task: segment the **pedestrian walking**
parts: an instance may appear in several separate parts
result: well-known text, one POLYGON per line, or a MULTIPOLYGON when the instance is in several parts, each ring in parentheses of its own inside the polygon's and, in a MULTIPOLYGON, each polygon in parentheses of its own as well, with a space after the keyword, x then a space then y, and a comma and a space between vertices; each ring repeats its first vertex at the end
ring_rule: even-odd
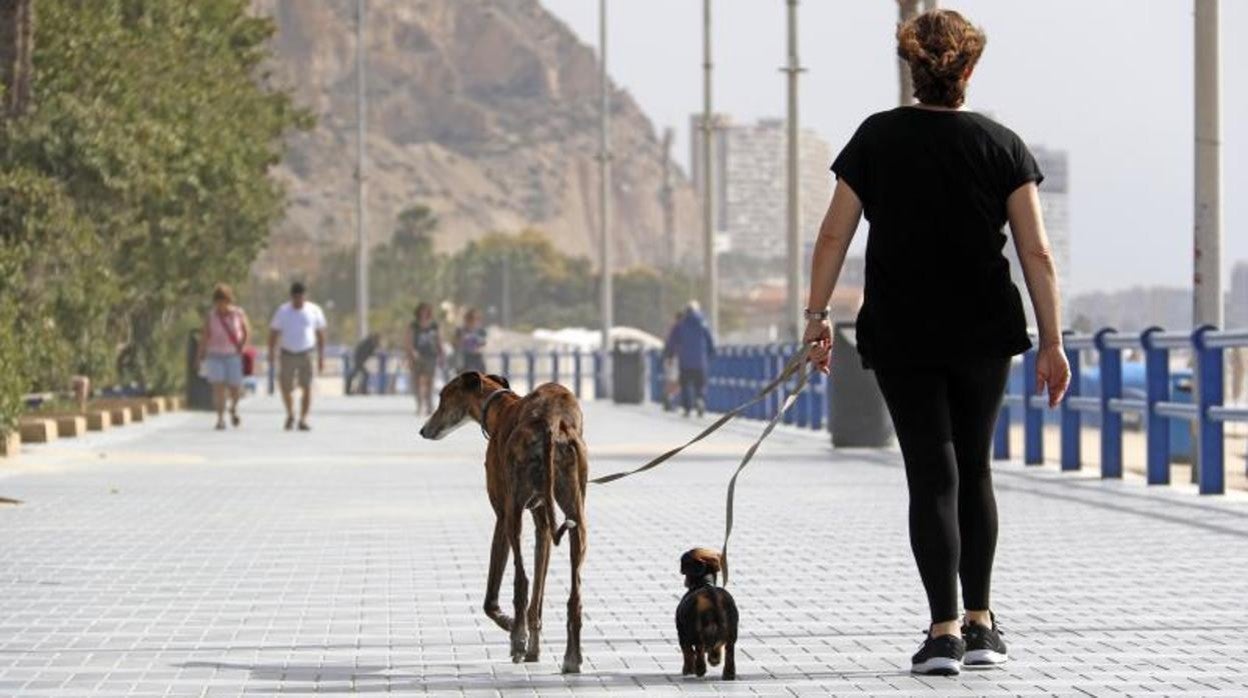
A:
MULTIPOLYGON (((370 374, 367 368, 367 363, 377 352, 380 346, 380 334, 375 332, 369 334, 355 346, 352 358, 352 369, 345 381, 345 388, 348 395, 353 394, 353 386, 357 377, 362 377, 362 381, 359 386, 359 392, 366 395, 369 393, 370 374)), ((385 393, 385 386, 380 389, 385 393)))
POLYGON ((680 391, 679 369, 672 340, 673 335, 683 316, 683 311, 678 311, 675 315, 673 322, 667 334, 667 339, 664 347, 662 368, 664 381, 663 388, 663 410, 669 412, 674 409, 674 402, 680 391))
POLYGON ((691 300, 667 338, 665 353, 676 357, 681 404, 684 416, 688 417, 693 407, 700 418, 705 412, 705 395, 707 371, 711 359, 716 352, 713 338, 697 302, 691 300))
POLYGON ((898 54, 909 63, 918 103, 875 114, 863 122, 831 166, 838 180, 814 249, 804 340, 814 344, 811 361, 826 373, 832 348, 827 306, 861 215, 869 221, 864 298, 855 329, 862 362, 874 371, 898 435, 908 484, 910 542, 931 611, 926 640, 912 659, 911 671, 923 674, 957 674, 963 665, 998 665, 1009 657, 990 604, 990 584, 999 524, 990 468, 990 445, 1012 358, 1031 347, 1022 302, 1002 252, 1008 221, 1038 323, 1037 384, 1047 391, 1050 406, 1059 403, 1071 376, 1063 349, 1056 273, 1040 210, 1037 186, 1044 177, 1023 140, 1007 127, 963 107, 967 85, 985 44, 985 35, 956 11, 931 9, 897 29, 898 54), (964 614, 959 619, 958 578, 964 614))
POLYGON ((457 361, 460 371, 478 371, 484 373, 486 369, 483 351, 486 344, 487 334, 485 328, 481 327, 479 311, 474 308, 470 308, 464 313, 463 324, 456 332, 455 339, 455 349, 457 356, 457 361))
POLYGON ((233 290, 227 284, 216 284, 212 296, 212 307, 205 316, 197 356, 200 373, 212 387, 213 403, 217 415, 216 430, 226 429, 225 415, 227 392, 229 400, 229 412, 231 423, 237 428, 241 423, 238 408, 244 375, 243 361, 250 334, 250 327, 245 311, 236 305, 233 290))
POLYGON ((310 430, 307 419, 311 404, 311 388, 314 374, 313 355, 315 351, 315 372, 323 372, 326 321, 323 311, 318 305, 306 299, 306 289, 302 283, 296 282, 290 287, 290 300, 279 307, 271 319, 268 346, 270 361, 277 359, 280 390, 286 411, 285 430, 296 428, 293 398, 294 387, 298 386, 301 391, 301 403, 297 426, 302 431, 310 430))
POLYGON ((439 327, 430 304, 423 302, 416 307, 413 320, 408 329, 406 348, 412 379, 413 392, 416 398, 418 414, 430 415, 433 411, 433 382, 435 370, 444 366, 444 355, 439 327))

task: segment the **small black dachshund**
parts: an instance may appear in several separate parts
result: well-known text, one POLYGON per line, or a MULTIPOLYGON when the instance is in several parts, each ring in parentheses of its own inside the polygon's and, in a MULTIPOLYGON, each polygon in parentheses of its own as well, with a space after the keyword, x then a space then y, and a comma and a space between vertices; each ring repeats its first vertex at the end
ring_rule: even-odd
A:
POLYGON ((688 590, 679 602, 676 612, 676 623, 679 643, 683 654, 682 675, 695 674, 700 677, 705 676, 708 661, 711 666, 718 666, 722 658, 724 665, 722 679, 735 680, 735 645, 738 629, 738 610, 730 593, 714 583, 722 566, 720 553, 704 548, 695 548, 681 556, 681 572, 685 577, 685 585, 688 590))

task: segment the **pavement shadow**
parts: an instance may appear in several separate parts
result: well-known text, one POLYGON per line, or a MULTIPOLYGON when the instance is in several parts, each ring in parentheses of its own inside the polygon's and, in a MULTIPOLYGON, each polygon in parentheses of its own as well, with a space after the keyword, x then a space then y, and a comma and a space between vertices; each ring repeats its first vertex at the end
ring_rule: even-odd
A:
MULTIPOLYGON (((426 673, 393 666, 314 664, 304 665, 206 661, 192 661, 173 665, 177 668, 203 668, 249 672, 250 680, 281 684, 282 690, 306 688, 294 684, 310 684, 305 687, 316 692, 379 693, 406 690, 439 691, 539 691, 546 689, 634 688, 639 689, 720 682, 713 674, 705 678, 683 677, 675 673, 643 673, 593 672, 576 675, 548 674, 494 674, 489 667, 471 666, 482 673, 465 674, 460 671, 426 673)), ((908 671, 847 670, 843 671, 740 674, 734 685, 782 682, 819 681, 909 677, 908 671)), ((451 665, 462 669, 462 664, 451 665)))

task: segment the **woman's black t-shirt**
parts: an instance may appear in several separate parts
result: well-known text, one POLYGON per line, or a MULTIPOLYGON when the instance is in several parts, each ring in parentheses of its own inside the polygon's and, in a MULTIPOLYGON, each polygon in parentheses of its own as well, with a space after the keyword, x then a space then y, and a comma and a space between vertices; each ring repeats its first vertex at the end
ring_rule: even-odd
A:
POLYGON ((1012 192, 1028 182, 1040 183, 1044 177, 1023 141, 1009 129, 975 112, 901 107, 867 117, 837 158, 831 168, 861 199, 869 228, 866 256, 864 300, 856 328, 859 351, 866 367, 919 366, 988 357, 1005 357, 1021 353, 1031 346, 1020 294, 1011 280, 1008 262, 1002 253, 1005 244, 1006 200, 1012 192))

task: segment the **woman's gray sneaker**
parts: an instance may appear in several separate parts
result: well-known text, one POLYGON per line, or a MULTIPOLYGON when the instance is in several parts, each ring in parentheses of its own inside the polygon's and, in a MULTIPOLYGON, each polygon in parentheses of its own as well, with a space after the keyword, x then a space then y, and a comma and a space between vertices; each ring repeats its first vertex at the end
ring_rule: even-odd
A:
POLYGON ((1001 638, 1002 631, 993 616, 993 628, 988 628, 978 623, 972 622, 966 622, 961 629, 966 646, 964 664, 969 667, 990 667, 1003 664, 1008 661, 1008 653, 1006 645, 1001 638))
POLYGON ((944 635, 934 638, 928 637, 919 650, 912 658, 911 672, 915 674, 951 676, 958 675, 961 669, 962 660, 966 650, 966 645, 962 639, 951 635, 944 635))

